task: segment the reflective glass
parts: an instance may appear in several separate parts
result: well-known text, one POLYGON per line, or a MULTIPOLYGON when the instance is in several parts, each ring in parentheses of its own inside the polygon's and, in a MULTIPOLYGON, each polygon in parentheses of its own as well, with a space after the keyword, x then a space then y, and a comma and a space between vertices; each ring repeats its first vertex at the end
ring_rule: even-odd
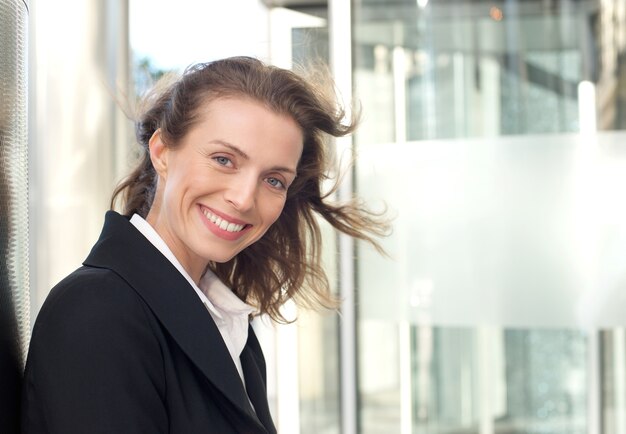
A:
POLYGON ((360 433, 626 433, 626 392, 623 283, 626 279, 626 209, 620 200, 626 185, 626 144, 625 123, 626 53, 626 3, 620 0, 505 1, 419 0, 364 0, 353 3, 354 93, 363 106, 363 123, 355 138, 358 157, 356 181, 358 191, 379 208, 385 203, 394 217, 394 234, 384 242, 391 259, 381 259, 366 245, 358 250, 358 352, 360 433))
MULTIPOLYGON (((339 382, 339 319, 335 312, 309 312, 302 310, 298 316, 298 357, 300 428, 300 434, 340 434, 341 412, 339 382)), ((292 61, 296 69, 304 68, 311 63, 317 66, 328 65, 329 39, 327 23, 327 8, 310 7, 297 11, 300 15, 291 21, 294 27, 291 29, 292 61), (313 21, 318 27, 310 27, 313 21)), ((332 286, 332 291, 336 294, 337 271, 336 266, 337 256, 336 234, 328 224, 320 220, 323 231, 323 258, 325 269, 332 286)))

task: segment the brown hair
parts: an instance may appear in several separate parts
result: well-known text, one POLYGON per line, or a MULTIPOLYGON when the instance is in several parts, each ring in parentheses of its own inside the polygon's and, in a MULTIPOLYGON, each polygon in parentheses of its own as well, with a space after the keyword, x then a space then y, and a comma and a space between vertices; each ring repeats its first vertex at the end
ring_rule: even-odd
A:
POLYGON ((146 217, 154 199, 157 176, 150 159, 148 143, 155 131, 160 128, 164 144, 175 147, 197 121, 201 107, 208 101, 225 97, 246 97, 259 102, 277 113, 287 115, 294 119, 302 130, 304 139, 303 150, 297 170, 298 175, 288 190, 285 206, 279 218, 258 241, 245 249, 227 263, 212 263, 208 266, 231 288, 236 295, 276 320, 285 320, 278 309, 286 300, 293 298, 298 304, 310 307, 335 307, 337 303, 330 293, 328 280, 321 263, 321 234, 318 217, 322 218, 339 231, 356 238, 368 241, 379 249, 374 237, 385 234, 389 227, 380 216, 367 210, 357 201, 341 204, 331 204, 329 198, 339 183, 329 192, 323 192, 322 183, 328 179, 334 160, 327 147, 329 136, 339 137, 351 133, 356 127, 355 119, 343 125, 345 112, 337 103, 334 92, 325 92, 322 86, 315 86, 294 72, 265 64, 258 60, 246 57, 234 57, 207 63, 197 64, 187 68, 176 82, 159 87, 147 97, 148 108, 136 123, 136 137, 143 150, 141 160, 135 170, 115 188, 111 202, 112 209, 120 195, 124 203, 123 213, 129 216, 135 213, 146 217))

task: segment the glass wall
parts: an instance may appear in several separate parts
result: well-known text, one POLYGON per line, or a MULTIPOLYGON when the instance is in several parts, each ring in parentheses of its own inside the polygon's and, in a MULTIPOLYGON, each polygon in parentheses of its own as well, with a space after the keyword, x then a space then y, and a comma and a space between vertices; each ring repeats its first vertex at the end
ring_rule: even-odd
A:
MULTIPOLYGON (((298 317, 298 349, 299 415, 300 421, 298 429, 301 434, 339 434, 341 430, 340 361, 340 350, 339 333, 340 321, 335 312, 324 313, 300 311, 298 317)), ((297 69, 306 71, 309 65, 329 65, 329 44, 328 9, 324 6, 310 6, 290 9, 298 15, 289 19, 291 36, 291 52, 292 66, 297 69)), ((334 233, 331 227, 323 221, 324 249, 323 255, 326 270, 334 292, 338 294, 336 264, 337 246, 334 233)))
POLYGON ((391 2, 380 0, 365 0, 354 3, 354 50, 356 91, 365 108, 366 119, 358 137, 360 145, 393 141, 494 136, 516 134, 579 132, 579 86, 581 81, 590 81, 596 86, 598 97, 598 122, 601 129, 621 129, 624 125, 624 95, 619 90, 624 80, 625 15, 623 2, 615 0, 566 0, 550 2, 528 0, 490 1, 452 0, 448 1, 402 0, 391 2))
MULTIPOLYGON (((394 220, 394 234, 384 242, 390 258, 382 258, 367 246, 357 246, 357 315, 358 433, 520 433, 626 434, 626 291, 626 207, 622 198, 626 184, 626 71, 626 3, 621 0, 359 0, 352 2, 352 49, 354 96, 362 104, 362 124, 356 136, 356 187, 376 209, 387 205, 394 220)), ((177 9, 181 15, 171 19, 172 8, 130 1, 130 37, 133 54, 153 60, 144 66, 149 74, 231 54, 250 54, 284 67, 329 59, 329 47, 338 41, 329 29, 328 2, 242 1, 231 18, 195 6, 177 9), (199 44, 176 44, 159 38, 158 21, 184 23, 177 36, 199 44), (158 9, 171 14, 153 20, 158 9), (195 26, 188 23, 195 17, 203 22, 195 26)), ((264 347, 268 362, 269 393, 280 432, 355 434, 341 427, 347 413, 341 399, 352 391, 340 388, 341 347, 352 344, 338 338, 346 317, 300 312, 295 332, 264 347)), ((327 269, 337 282, 335 234, 326 227, 327 269)), ((54 71, 55 62, 37 61, 39 71, 54 71)), ((46 52, 47 42, 37 37, 37 52, 46 52)), ((62 195, 51 200, 67 205, 62 195)))
POLYGON ((384 242, 391 259, 381 258, 366 245, 358 248, 358 313, 359 433, 625 433, 624 312, 626 210, 621 199, 626 183, 625 103, 626 3, 616 0, 509 1, 363 0, 353 3, 354 94, 363 106, 364 121, 356 136, 358 190, 377 206, 387 205, 394 218, 394 234, 384 242))

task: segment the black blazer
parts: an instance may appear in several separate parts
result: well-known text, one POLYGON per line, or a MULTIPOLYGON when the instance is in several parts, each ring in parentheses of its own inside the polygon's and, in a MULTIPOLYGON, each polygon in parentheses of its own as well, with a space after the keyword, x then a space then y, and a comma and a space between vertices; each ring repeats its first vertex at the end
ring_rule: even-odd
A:
POLYGON ((251 327, 241 359, 246 385, 245 389, 217 326, 191 286, 169 261, 124 217, 108 211, 101 236, 82 266, 52 289, 37 318, 32 335, 23 388, 22 434, 138 434, 275 433, 267 402, 265 361, 258 341, 251 327))

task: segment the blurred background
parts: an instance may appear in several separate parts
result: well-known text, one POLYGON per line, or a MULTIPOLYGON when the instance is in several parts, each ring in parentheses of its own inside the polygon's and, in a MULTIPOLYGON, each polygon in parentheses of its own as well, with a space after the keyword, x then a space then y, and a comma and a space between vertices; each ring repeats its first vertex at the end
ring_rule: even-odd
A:
MULTIPOLYGON (((15 117, 2 110, 0 131, 13 121, 15 134, 2 142, 3 188, 2 219, 10 223, 0 238, 8 271, 3 274, 3 307, 12 302, 15 319, 4 328, 19 331, 21 349, 27 346, 30 324, 51 287, 82 262, 98 235, 116 182, 129 171, 134 154, 132 124, 121 110, 165 71, 180 71, 190 63, 247 54, 286 68, 316 60, 329 64, 344 101, 355 100, 362 110, 362 125, 353 138, 337 141, 337 153, 354 152, 357 162, 340 195, 359 193, 377 210, 387 206, 394 219, 394 234, 383 242, 390 259, 326 230, 325 260, 343 304, 341 314, 301 312, 287 306, 300 319, 289 327, 257 322, 268 363, 269 396, 280 434, 626 434, 626 61, 626 3, 622 0, 237 0, 222 1, 162 0, 0 0, 3 26, 0 53, 14 43, 28 54, 14 59, 26 71, 3 90, 4 103, 18 101, 28 110, 15 117), (22 152, 8 156, 9 140, 22 141, 22 152)), ((3 82, 16 71, 4 58, 3 82)))

